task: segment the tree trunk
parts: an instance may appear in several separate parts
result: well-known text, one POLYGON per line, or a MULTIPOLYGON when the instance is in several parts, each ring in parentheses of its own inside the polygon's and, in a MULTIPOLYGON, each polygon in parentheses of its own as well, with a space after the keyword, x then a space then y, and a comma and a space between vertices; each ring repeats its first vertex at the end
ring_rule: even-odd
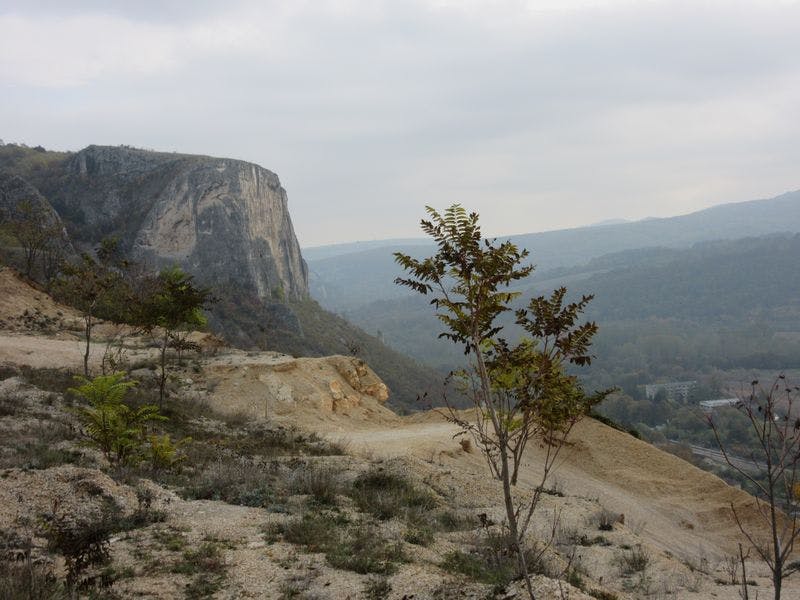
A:
POLYGON ((164 337, 161 348, 160 367, 161 367, 160 384, 159 409, 163 409, 163 405, 165 396, 166 372, 166 353, 168 341, 168 333, 165 331, 164 337))
POLYGON ((504 502, 512 544, 516 553, 520 575, 524 578, 526 589, 531 600, 536 600, 527 566, 522 544, 519 535, 516 511, 515 512, 511 486, 508 456, 508 442, 507 435, 497 415, 491 400, 491 382, 478 344, 473 342, 473 350, 476 356, 485 408, 489 411, 498 440, 500 448, 501 467, 500 476, 503 488, 504 502))
MULTIPOLYGON (((749 592, 747 586, 747 579, 745 557, 741 543, 739 543, 739 555, 741 563, 742 571, 742 579, 741 586, 742 584, 741 596, 742 600, 749 600, 749 592)), ((748 549, 748 556, 750 551, 748 549)))
POLYGON ((89 376, 89 366, 88 366, 90 351, 91 334, 92 326, 92 317, 91 313, 84 316, 85 322, 85 330, 86 344, 83 361, 84 365, 84 376, 88 378, 89 376))

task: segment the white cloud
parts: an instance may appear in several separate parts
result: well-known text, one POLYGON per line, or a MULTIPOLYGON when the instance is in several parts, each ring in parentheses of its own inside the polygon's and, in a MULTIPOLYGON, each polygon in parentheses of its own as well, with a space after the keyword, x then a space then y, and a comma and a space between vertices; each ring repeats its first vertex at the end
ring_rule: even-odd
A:
POLYGON ((800 156, 795 140, 800 132, 800 40, 795 31, 800 4, 775 2, 687 2, 474 0, 235 2, 231 4, 143 0, 139 2, 30 0, 9 9, 0 3, 0 138, 74 149, 90 143, 125 143, 173 150, 231 155, 259 162, 278 172, 289 191, 298 234, 306 244, 373 236, 412 235, 423 204, 458 200, 486 212, 485 221, 496 232, 559 227, 617 217, 659 215, 800 187, 796 169, 800 156))

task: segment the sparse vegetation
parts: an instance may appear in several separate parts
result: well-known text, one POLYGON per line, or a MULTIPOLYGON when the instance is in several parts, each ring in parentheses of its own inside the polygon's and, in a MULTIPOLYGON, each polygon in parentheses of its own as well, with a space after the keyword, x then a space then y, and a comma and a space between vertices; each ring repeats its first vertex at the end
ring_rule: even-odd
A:
POLYGON ((388 597, 388 596, 392 590, 392 588, 387 578, 378 576, 368 579, 364 586, 364 594, 367 600, 383 600, 388 597))
POLYGON ((233 504, 256 507, 267 507, 272 503, 275 497, 275 486, 265 469, 244 458, 231 458, 225 459, 221 458, 202 469, 198 474, 188 480, 180 492, 185 497, 191 499, 218 500, 233 504))
POLYGON ((315 504, 332 506, 336 504, 337 496, 342 492, 342 486, 340 481, 341 475, 341 470, 325 465, 319 466, 307 463, 295 468, 289 479, 289 488, 293 493, 310 495, 315 504))
POLYGON ((9 562, 0 560, 0 596, 5 600, 67 600, 71 598, 71 594, 66 590, 64 586, 55 576, 50 569, 42 565, 35 565, 28 562, 9 562))
POLYGON ((188 549, 184 551, 180 559, 172 565, 171 572, 181 574, 192 577, 185 589, 185 595, 186 599, 199 598, 210 598, 222 587, 227 573, 227 565, 222 554, 219 544, 212 542, 205 542, 195 549, 188 549))
POLYGON ((627 576, 642 572, 647 568, 650 563, 651 559, 649 552, 640 545, 625 549, 617 555, 615 561, 620 570, 621 574, 627 576))
POLYGON ((397 562, 406 560, 401 544, 389 542, 376 526, 363 522, 352 523, 341 514, 326 512, 321 513, 307 513, 299 517, 295 517, 282 524, 274 524, 266 528, 266 536, 269 541, 280 539, 303 547, 307 552, 323 552, 332 567, 364 574, 390 574, 395 571, 397 562))
POLYGON ((609 531, 613 530, 613 525, 618 519, 619 516, 606 509, 601 509, 595 514, 594 521, 596 524, 598 529, 602 531, 609 531))
POLYGON ((767 389, 759 388, 759 381, 752 381, 750 395, 741 401, 739 408, 745 416, 758 443, 750 453, 747 468, 731 456, 729 447, 723 442, 717 425, 711 415, 707 418, 721 452, 728 465, 754 486, 756 499, 755 508, 761 523, 760 528, 749 524, 732 502, 730 506, 733 519, 741 533, 758 556, 771 571, 775 600, 781 599, 783 580, 800 570, 800 564, 790 560, 795 548, 795 543, 800 537, 800 522, 797 517, 800 506, 800 420, 797 416, 797 399, 800 388, 789 383, 784 375, 779 375, 767 389), (758 475, 749 468, 749 464, 756 465, 758 475))
POLYGON ((389 542, 376 527, 368 524, 358 524, 346 529, 343 535, 338 538, 335 543, 326 549, 326 557, 329 563, 335 568, 348 570, 363 574, 382 574, 387 575, 395 572, 398 563, 406 560, 401 544, 389 542))
POLYGON ((351 494, 358 507, 362 510, 380 519, 389 519, 414 513, 429 511, 436 507, 436 499, 431 493, 420 489, 406 477, 398 473, 379 469, 373 469, 357 477, 353 484, 351 494))

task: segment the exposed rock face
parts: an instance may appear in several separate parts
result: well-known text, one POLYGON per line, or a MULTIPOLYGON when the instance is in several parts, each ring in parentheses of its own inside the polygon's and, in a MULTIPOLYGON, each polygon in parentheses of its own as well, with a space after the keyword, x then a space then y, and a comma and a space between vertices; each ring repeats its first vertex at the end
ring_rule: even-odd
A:
POLYGON ((389 389, 361 358, 338 356, 293 359, 287 356, 260 353, 237 359, 223 355, 205 365, 205 375, 211 382, 209 400, 215 408, 223 412, 245 414, 254 419, 270 418, 289 412, 296 415, 304 411, 318 416, 330 413, 345 413, 353 409, 370 412, 376 415, 393 415, 384 405, 389 396, 389 389))
POLYGON ((123 249, 132 257, 157 267, 179 264, 199 280, 263 299, 302 299, 308 295, 307 272, 287 209, 287 196, 276 174, 254 164, 236 160, 153 152, 124 147, 90 146, 71 157, 65 167, 65 177, 50 189, 43 190, 61 215, 74 225, 76 237, 91 244, 109 235, 118 235, 123 249))

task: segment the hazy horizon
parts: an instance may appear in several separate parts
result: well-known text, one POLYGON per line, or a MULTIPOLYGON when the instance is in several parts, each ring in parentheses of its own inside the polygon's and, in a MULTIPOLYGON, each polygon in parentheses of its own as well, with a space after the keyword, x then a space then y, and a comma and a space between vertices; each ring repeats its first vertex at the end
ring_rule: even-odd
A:
POLYGON ((446 0, 281 2, 152 2, 0 0, 0 139, 70 151, 93 143, 222 156, 255 162, 277 173, 288 193, 295 230, 304 248, 360 240, 419 237, 418 223, 427 204, 442 208, 456 201, 481 213, 485 231, 498 235, 573 228, 611 219, 635 220, 684 214, 719 204, 771 197, 800 187, 796 166, 800 161, 800 40, 794 29, 800 18, 800 1, 638 2, 631 0, 452 2, 446 0))

